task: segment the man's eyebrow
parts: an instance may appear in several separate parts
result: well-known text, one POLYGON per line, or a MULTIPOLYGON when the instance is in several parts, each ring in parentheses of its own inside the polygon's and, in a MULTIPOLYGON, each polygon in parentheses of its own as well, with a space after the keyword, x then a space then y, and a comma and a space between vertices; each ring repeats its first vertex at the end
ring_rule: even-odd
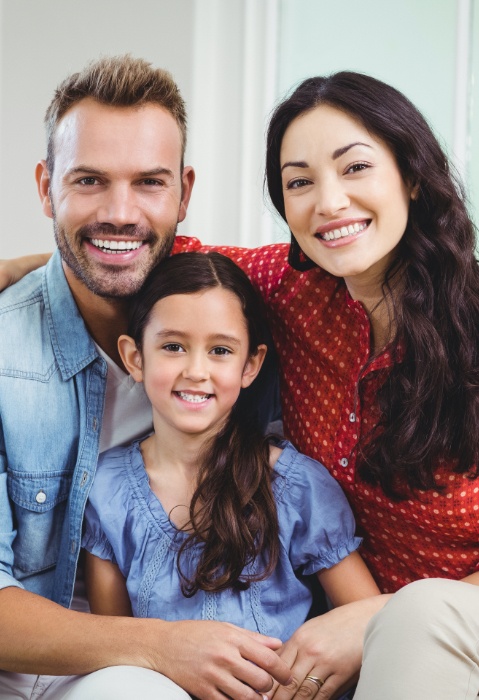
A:
MULTIPOLYGON (((86 165, 81 164, 76 166, 68 171, 68 175, 85 174, 106 176, 108 172, 86 165)), ((174 177, 174 172, 165 167, 159 166, 159 167, 137 173, 139 178, 146 178, 161 175, 163 176, 174 177)))
POLYGON ((341 148, 335 150, 332 154, 332 159, 335 160, 342 156, 344 154, 349 150, 355 146, 364 146, 369 148, 373 148, 371 146, 365 143, 361 142, 354 142, 352 143, 347 145, 341 148))
POLYGON ((139 176, 145 178, 161 175, 170 177, 174 177, 173 171, 165 167, 159 167, 146 171, 139 172, 139 176))

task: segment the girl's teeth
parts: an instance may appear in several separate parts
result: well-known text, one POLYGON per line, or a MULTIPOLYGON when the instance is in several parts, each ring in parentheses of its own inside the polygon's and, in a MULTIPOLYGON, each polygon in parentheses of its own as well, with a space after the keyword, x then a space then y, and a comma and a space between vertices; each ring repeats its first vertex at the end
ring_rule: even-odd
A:
POLYGON ((200 395, 196 394, 192 394, 179 391, 179 392, 176 393, 178 394, 180 398, 189 402, 198 403, 203 402, 209 399, 210 395, 208 394, 200 395))

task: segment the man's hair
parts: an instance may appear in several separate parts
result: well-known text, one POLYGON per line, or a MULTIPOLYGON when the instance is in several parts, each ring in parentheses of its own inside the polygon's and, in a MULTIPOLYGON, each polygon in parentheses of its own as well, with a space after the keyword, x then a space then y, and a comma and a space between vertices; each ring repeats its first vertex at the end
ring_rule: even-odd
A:
POLYGON ((170 74, 164 70, 152 67, 151 63, 128 54, 114 57, 104 57, 90 63, 80 72, 75 73, 66 78, 58 87, 46 112, 45 121, 47 136, 47 167, 51 176, 54 165, 54 137, 58 123, 70 108, 89 96, 101 104, 116 107, 139 107, 151 103, 160 105, 172 115, 179 126, 182 142, 182 161, 186 145, 187 121, 185 104, 178 87, 170 74))

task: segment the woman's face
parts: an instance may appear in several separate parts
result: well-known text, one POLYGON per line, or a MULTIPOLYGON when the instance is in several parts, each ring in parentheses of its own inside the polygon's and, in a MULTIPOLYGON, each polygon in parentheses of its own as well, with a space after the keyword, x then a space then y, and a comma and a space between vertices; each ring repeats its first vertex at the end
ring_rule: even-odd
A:
POLYGON ((288 127, 283 138, 280 155, 286 218, 290 228, 303 252, 318 265, 335 276, 344 277, 349 288, 359 284, 382 283, 386 269, 394 257, 394 251, 406 228, 412 189, 404 183, 394 156, 386 144, 368 132, 365 127, 346 113, 327 105, 322 105, 297 117, 288 127))

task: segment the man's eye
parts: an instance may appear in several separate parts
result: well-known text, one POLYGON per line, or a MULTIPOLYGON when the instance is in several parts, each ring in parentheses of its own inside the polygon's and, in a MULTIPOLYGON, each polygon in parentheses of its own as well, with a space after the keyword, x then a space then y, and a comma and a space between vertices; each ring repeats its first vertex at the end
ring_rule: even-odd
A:
POLYGON ((80 179, 78 182, 82 185, 91 186, 97 184, 97 178, 92 176, 88 176, 90 177, 85 177, 80 179))

